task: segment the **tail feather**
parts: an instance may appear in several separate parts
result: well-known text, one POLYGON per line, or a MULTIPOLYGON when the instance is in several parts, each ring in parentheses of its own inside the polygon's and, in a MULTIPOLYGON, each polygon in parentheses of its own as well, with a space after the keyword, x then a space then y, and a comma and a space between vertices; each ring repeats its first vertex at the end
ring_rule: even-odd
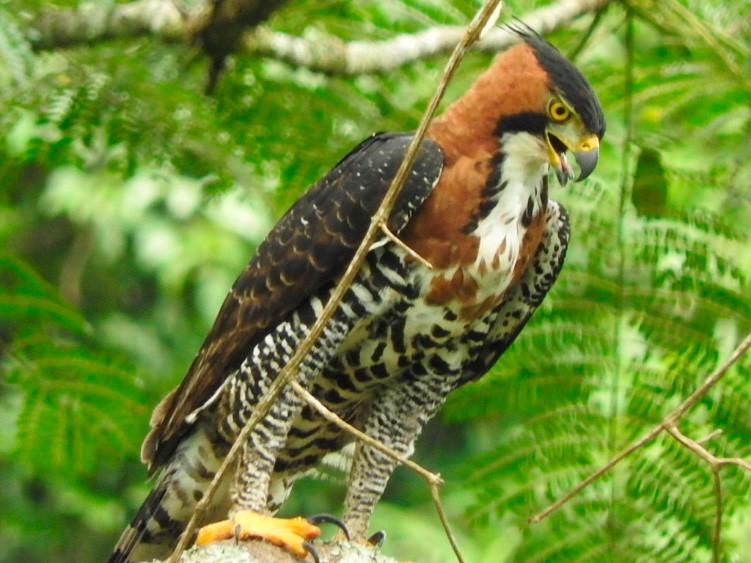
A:
MULTIPOLYGON (((143 560, 153 556, 149 553, 139 553, 145 551, 138 546, 151 546, 150 552, 154 553, 153 557, 162 557, 169 552, 171 547, 170 542, 164 543, 153 543, 161 534, 153 528, 162 528, 159 521, 164 519, 155 517, 160 512, 164 512, 162 505, 169 488, 167 481, 163 476, 152 490, 128 526, 122 534, 114 549, 107 560, 108 563, 122 563, 143 560)), ((174 542, 178 541, 176 536, 174 542)))
MULTIPOLYGON (((174 549, 190 518, 197 502, 203 495, 212 480, 225 452, 223 444, 218 444, 203 428, 199 428, 182 442, 173 458, 163 470, 154 487, 119 540, 109 558, 107 563, 122 563, 165 558, 174 549)), ((229 479, 224 478, 213 498, 205 518, 199 525, 226 517, 229 506, 229 479)))

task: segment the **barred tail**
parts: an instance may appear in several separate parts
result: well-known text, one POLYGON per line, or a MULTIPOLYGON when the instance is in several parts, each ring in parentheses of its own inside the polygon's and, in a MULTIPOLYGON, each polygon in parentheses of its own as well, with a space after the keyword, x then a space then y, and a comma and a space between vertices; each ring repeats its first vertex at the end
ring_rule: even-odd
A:
POLYGON ((165 508, 165 502, 169 488, 166 471, 161 477, 121 536, 114 549, 108 559, 108 563, 122 563, 147 560, 164 557, 170 553, 183 529, 185 524, 174 519, 165 508), (178 533, 169 534, 169 530, 178 533))
MULTIPOLYGON (((166 558, 175 547, 193 512, 196 504, 203 496, 215 474, 225 451, 223 447, 218 447, 218 456, 214 449, 216 442, 212 442, 205 429, 199 428, 184 440, 169 463, 162 471, 154 487, 119 540, 109 558, 107 563, 122 563, 166 558)), ((229 479, 224 479, 215 495, 203 521, 199 525, 226 517, 229 506, 229 479)))

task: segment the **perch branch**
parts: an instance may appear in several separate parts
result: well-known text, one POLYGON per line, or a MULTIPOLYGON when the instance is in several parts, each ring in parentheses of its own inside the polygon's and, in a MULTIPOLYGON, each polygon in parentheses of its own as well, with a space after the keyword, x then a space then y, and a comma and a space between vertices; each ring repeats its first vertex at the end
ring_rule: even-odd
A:
MULTIPOLYGON (((634 442, 615 456, 607 463, 601 467, 549 506, 529 518, 529 523, 538 523, 565 504, 589 485, 636 450, 652 440, 662 432, 675 427, 676 421, 692 407, 714 386, 751 346, 751 333, 745 338, 725 361, 709 376, 705 380, 700 387, 686 399, 673 411, 666 416, 662 421, 643 436, 634 442)), ((747 469, 748 462, 734 458, 723 458, 723 464, 735 464, 747 469)), ((704 449, 698 443, 693 442, 699 448, 704 449)))
POLYGON ((378 209, 374 214, 368 229, 358 249, 332 293, 320 315, 305 338, 290 359, 271 384, 233 444, 202 499, 197 505, 175 549, 169 559, 170 563, 176 563, 192 537, 197 524, 209 505, 229 467, 234 463, 238 453, 253 429, 269 412, 276 399, 286 385, 292 382, 298 369, 338 307, 345 293, 351 284, 381 228, 381 224, 386 221, 397 196, 411 169, 428 127, 449 83, 468 47, 479 38, 493 16, 498 14, 501 0, 488 0, 465 30, 450 58, 433 95, 422 117, 420 124, 407 149, 405 156, 378 209))
MULTIPOLYGON (((321 35, 306 38, 274 31, 262 26, 258 26, 242 35, 237 48, 238 55, 275 58, 291 65, 327 73, 351 75, 365 73, 388 72, 405 64, 451 51, 463 35, 462 26, 436 26, 416 33, 400 34, 386 40, 345 42, 333 36, 321 35)), ((180 11, 172 0, 137 0, 126 4, 87 2, 71 9, 45 11, 33 21, 28 38, 35 50, 50 49, 131 37, 150 36, 169 42, 189 42, 192 30, 200 28, 206 17, 206 5, 180 11)), ((581 15, 601 10, 614 0, 561 0, 523 15, 522 19, 539 34, 546 34, 567 24, 581 15)), ((487 52, 498 52, 518 39, 504 29, 490 29, 473 47, 487 52)))

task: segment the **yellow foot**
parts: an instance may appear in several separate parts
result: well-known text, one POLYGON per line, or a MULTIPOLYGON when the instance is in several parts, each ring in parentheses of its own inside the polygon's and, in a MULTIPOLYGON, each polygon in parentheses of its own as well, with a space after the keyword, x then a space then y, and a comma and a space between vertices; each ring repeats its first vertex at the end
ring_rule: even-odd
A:
POLYGON ((305 557, 309 552, 309 546, 307 542, 319 536, 321 532, 320 528, 312 524, 302 517, 284 519, 271 517, 252 511, 240 511, 231 519, 208 525, 200 529, 195 544, 202 545, 212 542, 235 537, 239 539, 264 539, 278 546, 283 547, 298 557, 305 557))

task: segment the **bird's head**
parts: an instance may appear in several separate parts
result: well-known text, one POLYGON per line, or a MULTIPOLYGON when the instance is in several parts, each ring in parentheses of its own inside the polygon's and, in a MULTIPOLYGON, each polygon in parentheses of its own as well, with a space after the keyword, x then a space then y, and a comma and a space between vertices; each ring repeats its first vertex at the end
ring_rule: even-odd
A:
POLYGON ((567 156, 571 152, 579 167, 577 181, 588 177, 597 166, 600 142, 605 132, 605 122, 602 108, 590 84, 577 68, 559 51, 542 37, 519 23, 507 26, 509 30, 522 38, 522 43, 502 53, 464 96, 444 112, 447 120, 471 124, 463 135, 467 138, 486 139, 488 145, 503 141, 504 136, 520 133, 531 135, 536 142, 525 145, 525 150, 534 145, 534 154, 525 153, 525 157, 534 162, 547 161, 562 185, 576 176, 567 156))
POLYGON ((538 110, 545 116, 543 131, 549 162, 562 186, 575 175, 565 155, 568 151, 572 153, 580 169, 577 181, 585 178, 590 175, 597 165, 599 154, 599 145, 605 131, 605 120, 600 103, 590 84, 577 68, 559 51, 546 40, 530 31, 512 26, 513 31, 522 36, 527 46, 531 48, 541 68, 547 76, 547 89, 538 110))
MULTIPOLYGON (((566 154, 571 151, 580 169, 577 181, 587 178, 596 167, 599 155, 599 145, 605 131, 605 120, 599 101, 590 84, 572 62, 546 40, 527 28, 513 24, 507 27, 524 40, 523 44, 504 53, 499 59, 507 59, 512 68, 507 71, 513 76, 514 67, 519 74, 517 80, 528 80, 527 84, 520 84, 509 94, 519 105, 514 112, 499 118, 496 128, 496 136, 507 130, 523 131, 537 136, 544 141, 545 157, 554 171, 560 184, 565 185, 569 179, 575 176, 566 154), (535 58, 536 66, 529 59, 529 55, 535 58)), ((510 106, 507 111, 513 111, 510 106)))

